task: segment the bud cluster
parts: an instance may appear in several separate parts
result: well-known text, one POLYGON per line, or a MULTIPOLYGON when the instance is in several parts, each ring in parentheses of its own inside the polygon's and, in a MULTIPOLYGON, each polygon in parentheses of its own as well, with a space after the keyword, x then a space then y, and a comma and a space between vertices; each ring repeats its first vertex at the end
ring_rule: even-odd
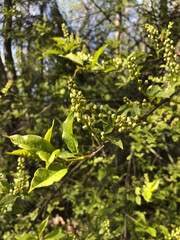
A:
POLYGON ((119 57, 117 57, 113 59, 113 62, 115 65, 117 69, 121 64, 122 66, 122 59, 119 57))
POLYGON ((134 51, 133 53, 129 55, 127 59, 128 61, 128 66, 129 72, 131 75, 131 80, 136 80, 138 79, 140 75, 138 71, 137 72, 137 67, 138 67, 136 63, 136 58, 134 54, 134 51))
POLYGON ((77 56, 79 56, 83 61, 87 61, 92 62, 93 61, 93 57, 89 54, 84 53, 86 52, 80 51, 78 53, 77 51, 77 56))
POLYGON ((159 49, 159 45, 158 41, 161 36, 158 31, 155 27, 149 24, 145 24, 145 27, 148 33, 148 38, 149 38, 153 41, 155 49, 156 49, 156 53, 159 49))
POLYGON ((24 162, 25 161, 24 158, 20 157, 19 157, 17 161, 18 161, 17 172, 17 179, 15 179, 14 189, 10 189, 10 193, 13 195, 17 195, 19 193, 23 191, 25 185, 25 181, 24 176, 25 175, 24 170, 25 167, 24 162))
POLYGON ((176 240, 180 239, 180 227, 176 227, 176 228, 172 230, 170 234, 167 235, 169 236, 165 236, 165 240, 176 240))
MULTIPOLYGON (((71 78, 68 82, 68 89, 69 89, 71 93, 70 92, 71 103, 72 105, 71 110, 75 112, 75 116, 77 119, 77 121, 82 123, 83 125, 83 127, 81 127, 85 130, 87 129, 91 130, 92 128, 92 117, 86 112, 91 108, 87 104, 86 100, 81 91, 78 90, 76 85, 74 81, 71 78)), ((94 109, 96 109, 96 105, 92 106, 91 107, 94 109)))
POLYGON ((144 176, 144 183, 147 185, 149 182, 149 177, 147 173, 145 173, 144 176))
POLYGON ((136 187, 135 189, 135 193, 137 196, 141 194, 141 188, 140 187, 136 187))
POLYGON ((167 66, 171 73, 176 74, 180 71, 180 66, 176 62, 177 55, 175 53, 174 55, 175 47, 173 45, 173 40, 171 40, 168 38, 164 41, 165 51, 163 57, 164 57, 164 61, 165 61, 167 66))
POLYGON ((80 39, 79 34, 76 34, 75 37, 73 33, 69 34, 69 32, 64 22, 61 26, 62 27, 63 35, 66 40, 67 44, 69 41, 70 43, 73 42, 76 46, 76 44, 80 44, 81 42, 81 37, 80 39))

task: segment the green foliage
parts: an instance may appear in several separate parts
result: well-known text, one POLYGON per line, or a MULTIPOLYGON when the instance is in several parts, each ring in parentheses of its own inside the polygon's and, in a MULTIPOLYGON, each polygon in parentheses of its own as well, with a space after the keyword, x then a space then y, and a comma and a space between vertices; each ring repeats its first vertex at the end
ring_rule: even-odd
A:
MULTIPOLYGON (((17 54, 19 75, 16 83, 17 93, 12 90, 13 82, 9 81, 1 90, 0 106, 3 110, 1 125, 3 135, 0 139, 2 146, 3 172, 0 176, 0 215, 1 227, 0 239, 58 239, 133 239, 179 239, 179 223, 178 206, 180 199, 178 195, 180 171, 179 146, 180 128, 179 113, 180 69, 174 43, 170 38, 173 25, 170 21, 166 29, 157 29, 149 23, 145 25, 150 41, 144 42, 144 51, 139 50, 138 46, 132 47, 132 40, 127 43, 129 50, 118 53, 112 50, 122 41, 115 42, 107 41, 107 46, 102 43, 93 45, 94 49, 84 46, 85 42, 76 34, 69 33, 68 29, 63 23, 62 28, 63 35, 52 34, 52 29, 46 19, 32 25, 37 31, 34 35, 33 45, 27 35, 27 44, 34 48, 26 55, 21 52, 21 62, 24 57, 24 65, 20 64, 20 58, 17 54), (20 148, 15 151, 4 136, 8 136, 12 143, 20 148), (19 156, 16 167, 16 156, 19 156), (34 69, 30 68, 34 62, 34 69)), ((123 4, 116 7, 120 10, 123 4)))

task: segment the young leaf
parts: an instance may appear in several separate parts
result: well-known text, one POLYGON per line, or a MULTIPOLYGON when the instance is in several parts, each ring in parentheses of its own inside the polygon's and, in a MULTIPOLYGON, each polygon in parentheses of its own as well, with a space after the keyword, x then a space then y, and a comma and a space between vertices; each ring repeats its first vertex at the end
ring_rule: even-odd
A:
POLYGON ((62 149, 58 155, 56 152, 56 156, 62 159, 74 158, 76 156, 74 154, 63 149, 63 151, 62 149))
POLYGON ((12 195, 8 194, 10 195, 5 195, 5 196, 1 198, 0 202, 0 206, 2 207, 9 204, 13 204, 16 200, 18 197, 19 196, 13 195, 12 195))
POLYGON ((67 234, 63 233, 61 228, 59 228, 55 230, 45 236, 44 240, 56 240, 65 239, 66 235, 67 234))
POLYGON ((116 145, 122 149, 123 149, 123 144, 121 140, 120 139, 112 138, 108 138, 110 137, 106 138, 112 143, 116 145))
POLYGON ((6 180, 2 179, 0 179, 0 192, 3 193, 1 192, 6 193, 8 193, 10 189, 10 185, 6 180))
POLYGON ((55 149, 51 143, 50 143, 46 140, 39 136, 35 135, 27 135, 23 136, 19 135, 11 135, 13 136, 9 136, 9 137, 13 144, 17 145, 21 148, 26 149, 24 150, 35 151, 42 151, 50 153, 52 153, 55 149))
POLYGON ((109 44, 106 45, 101 47, 95 54, 93 58, 92 64, 92 68, 98 60, 100 55, 102 54, 104 50, 108 45, 109 44))
POLYGON ((30 185, 29 193, 35 189, 35 188, 39 188, 49 186, 53 184, 55 182, 57 182, 66 175, 68 169, 67 168, 61 169, 61 165, 57 164, 56 165, 53 169, 40 168, 36 171, 33 178, 31 182, 31 187, 30 185))
POLYGON ((23 149, 17 149, 19 150, 15 150, 12 152, 7 152, 7 154, 19 156, 25 158, 30 158, 38 160, 40 160, 38 155, 33 152, 34 151, 30 151, 23 149))
POLYGON ((18 240, 37 240, 35 237, 29 234, 25 234, 23 233, 22 235, 16 236, 14 237, 18 240))
POLYGON ((74 138, 73 133, 73 124, 74 116, 74 112, 71 112, 66 119, 63 124, 63 129, 62 138, 63 140, 66 144, 69 150, 73 153, 78 153, 78 143, 76 139, 74 138))
POLYGON ((156 237, 156 229, 151 227, 148 227, 146 231, 151 235, 151 236, 156 237))
POLYGON ((42 238, 43 232, 46 227, 48 223, 49 216, 43 221, 42 221, 39 228, 38 233, 39 240, 43 239, 42 238))
POLYGON ((48 168, 50 164, 52 164, 54 161, 56 157, 56 156, 60 154, 60 149, 57 149, 54 151, 53 152, 50 156, 46 162, 46 168, 48 168))
POLYGON ((47 162, 51 155, 49 155, 51 154, 43 151, 38 151, 37 154, 41 160, 47 162))
POLYGON ((152 191, 146 186, 143 188, 142 195, 144 198, 146 202, 150 202, 152 195, 152 191))
POLYGON ((51 128, 46 132, 44 139, 48 141, 49 142, 50 142, 52 134, 52 132, 54 124, 54 120, 53 120, 51 128))
POLYGON ((141 205, 141 198, 138 194, 138 196, 136 196, 135 200, 138 205, 141 205))
POLYGON ((83 61, 80 57, 75 54, 71 53, 68 54, 64 56, 60 55, 60 56, 68 59, 82 66, 83 66, 83 61))

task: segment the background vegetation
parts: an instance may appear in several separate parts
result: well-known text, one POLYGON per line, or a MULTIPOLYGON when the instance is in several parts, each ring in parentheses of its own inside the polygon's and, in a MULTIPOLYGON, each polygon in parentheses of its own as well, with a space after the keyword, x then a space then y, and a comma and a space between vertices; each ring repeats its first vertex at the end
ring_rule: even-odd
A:
POLYGON ((180 2, 175 0, 108 0, 104 1, 96 0, 73 1, 3 0, 0 5, 0 133, 0 239, 89 239, 128 239, 180 239, 179 194, 180 161, 179 157, 180 117, 180 80, 179 76, 180 36, 180 2), (63 169, 68 169, 67 174, 64 172, 54 184, 46 184, 40 188, 35 189, 31 181, 37 169, 53 170, 49 166, 53 162, 63 169), (20 137, 24 135, 37 135, 43 138, 31 138, 28 144, 20 137), (52 134, 52 149, 61 149, 60 153, 47 150, 52 134), (74 120, 74 136, 71 128, 74 120), (46 148, 41 147, 46 141, 46 148), (17 145, 21 148, 17 153, 17 145), (43 155, 42 150, 49 154, 43 155))

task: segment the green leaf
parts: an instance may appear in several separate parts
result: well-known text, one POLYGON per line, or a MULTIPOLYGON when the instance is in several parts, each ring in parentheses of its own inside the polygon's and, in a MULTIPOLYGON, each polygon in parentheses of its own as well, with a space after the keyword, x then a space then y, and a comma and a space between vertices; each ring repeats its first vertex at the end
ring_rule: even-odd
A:
POLYGON ((146 231, 151 235, 151 236, 156 237, 156 229, 151 227, 148 227, 146 231))
POLYGON ((167 228, 165 227, 166 226, 160 225, 159 226, 162 232, 165 236, 168 236, 169 233, 167 228))
POLYGON ((33 151, 29 151, 24 149, 19 149, 17 150, 16 150, 12 152, 7 152, 7 154, 19 156, 25 158, 30 158, 38 160, 40 160, 37 154, 33 153, 33 151))
POLYGON ((25 234, 23 233, 22 235, 16 236, 14 237, 18 240, 37 240, 35 237, 29 234, 25 234))
POLYGON ((148 186, 150 190, 151 191, 155 191, 158 187, 160 182, 159 179, 157 179, 152 182, 148 184, 148 186))
POLYGON ((138 194, 138 196, 136 196, 135 200, 138 205, 141 205, 141 198, 138 194))
POLYGON ((135 213, 139 218, 140 219, 136 221, 138 222, 140 222, 144 225, 146 225, 146 218, 143 212, 137 211, 135 213), (140 220, 141 221, 139 221, 139 220, 140 220))
POLYGON ((107 124, 109 125, 103 125, 103 129, 106 135, 107 134, 108 134, 112 132, 114 128, 112 127, 114 126, 107 124))
POLYGON ((56 164, 54 168, 52 166, 52 169, 41 168, 37 169, 31 182, 31 187, 30 185, 29 193, 35 189, 36 188, 46 187, 51 185, 55 182, 57 182, 61 179, 66 175, 68 169, 67 168, 61 169, 62 166, 58 164, 56 164))
POLYGON ((9 184, 6 180, 2 179, 0 179, 0 192, 7 193, 8 193, 10 189, 10 185, 9 184))
POLYGON ((74 116, 74 112, 71 112, 66 119, 63 124, 63 129, 62 138, 63 140, 66 144, 69 150, 73 153, 78 153, 78 143, 76 139, 74 138, 73 133, 73 124, 74 116))
POLYGON ((161 89, 158 85, 154 85, 150 88, 152 89, 147 89, 147 92, 148 96, 155 96, 155 94, 157 94, 161 89))
POLYGON ((145 201, 150 202, 152 195, 152 191, 146 186, 145 186, 142 191, 142 196, 144 197, 145 201))
POLYGON ((137 116, 136 115, 140 114, 140 109, 138 104, 134 103, 133 103, 131 112, 133 116, 137 116))
POLYGON ((47 54, 52 54, 59 55, 60 53, 60 51, 56 50, 52 50, 54 49, 50 50, 49 50, 44 53, 47 54))
POLYGON ((116 67, 114 66, 110 66, 106 68, 103 70, 105 73, 107 73, 116 69, 116 67))
POLYGON ((170 94, 172 94, 174 91, 173 87, 172 89, 168 89, 164 91, 161 91, 154 95, 157 97, 168 98, 170 94))
POLYGON ((76 63, 81 65, 82 67, 83 65, 83 61, 80 57, 75 54, 71 53, 70 53, 66 55, 65 56, 61 55, 60 56, 68 59, 76 63))
POLYGON ((52 132, 54 124, 54 120, 53 120, 51 128, 46 132, 44 139, 48 141, 49 142, 50 142, 52 134, 52 132))
POLYGON ((106 45, 101 47, 94 55, 93 60, 91 66, 92 64, 92 68, 98 60, 100 55, 102 54, 104 50, 108 45, 109 44, 106 45))
POLYGON ((19 196, 13 195, 7 194, 9 195, 5 195, 5 196, 1 198, 0 203, 1 207, 5 205, 12 204, 15 202, 18 197, 19 196))
POLYGON ((53 152, 49 158, 46 162, 46 168, 48 168, 50 164, 52 164, 54 161, 57 155, 58 156, 60 153, 60 149, 57 149, 54 151, 53 152))
POLYGON ((46 235, 44 239, 45 240, 56 240, 65 239, 66 235, 67 234, 63 233, 61 228, 59 228, 55 230, 49 234, 46 235))
POLYGON ((56 152, 56 156, 62 159, 66 159, 75 157, 75 155, 74 154, 63 149, 63 151, 62 149, 58 155, 56 152))
POLYGON ((19 135, 11 135, 13 136, 9 136, 9 137, 13 144, 17 145, 21 148, 25 149, 26 150, 38 151, 42 151, 50 153, 52 153, 55 149, 51 143, 50 143, 46 140, 39 136, 35 135, 27 135, 23 136, 19 135))
POLYGON ((47 162, 51 155, 52 154, 42 151, 38 151, 37 154, 41 160, 47 162))
POLYGON ((17 214, 21 214, 24 210, 24 208, 22 206, 15 204, 12 206, 12 213, 17 214))
POLYGON ((46 219, 41 222, 38 232, 38 236, 40 240, 42 239, 43 232, 47 225, 48 223, 49 217, 49 215, 46 219))
POLYGON ((123 144, 121 140, 120 139, 112 138, 108 138, 110 137, 106 138, 112 143, 116 145, 122 149, 123 149, 123 144))

